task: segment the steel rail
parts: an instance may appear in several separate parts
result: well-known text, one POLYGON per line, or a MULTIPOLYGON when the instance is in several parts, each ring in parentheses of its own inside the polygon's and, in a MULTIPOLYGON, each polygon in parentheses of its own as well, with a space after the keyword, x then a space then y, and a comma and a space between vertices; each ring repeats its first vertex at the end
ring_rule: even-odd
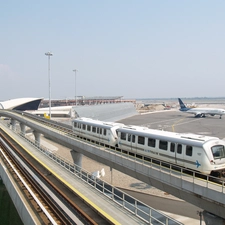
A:
MULTIPOLYGON (((44 191, 41 187, 41 186, 34 177, 33 177, 26 171, 24 171, 24 166, 20 164, 12 153, 11 154, 7 151, 11 161, 13 161, 13 163, 17 169, 28 182, 29 180, 29 186, 31 186, 33 191, 37 194, 39 200, 45 207, 52 216, 57 223, 55 224, 75 224, 58 204, 56 204, 49 194, 44 191)), ((33 160, 32 162, 29 158, 28 160, 25 155, 18 150, 18 146, 14 143, 12 144, 11 140, 10 140, 1 134, 0 136, 4 139, 7 143, 16 153, 19 157, 19 158, 23 159, 24 163, 30 167, 40 179, 41 179, 52 188, 63 201, 71 208, 81 217, 86 224, 92 224, 97 225, 97 223, 87 214, 74 202, 66 195, 65 195, 63 191, 58 188, 56 184, 48 179, 48 177, 34 165, 33 160)), ((7 148, 5 145, 0 142, 0 147, 5 150, 6 152, 7 148)))

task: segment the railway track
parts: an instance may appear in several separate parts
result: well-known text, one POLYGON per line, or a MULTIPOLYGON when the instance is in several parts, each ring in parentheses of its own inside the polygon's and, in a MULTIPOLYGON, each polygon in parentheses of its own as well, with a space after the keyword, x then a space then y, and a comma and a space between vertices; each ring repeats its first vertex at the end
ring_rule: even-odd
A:
POLYGON ((12 140, 2 131, 0 135, 0 156, 13 176, 16 182, 28 201, 31 208, 34 212, 41 224, 77 224, 76 220, 81 222, 83 224, 100 224, 107 225, 112 223, 106 220, 88 205, 86 205, 84 201, 71 190, 55 177, 26 152, 22 148, 22 147, 12 140))

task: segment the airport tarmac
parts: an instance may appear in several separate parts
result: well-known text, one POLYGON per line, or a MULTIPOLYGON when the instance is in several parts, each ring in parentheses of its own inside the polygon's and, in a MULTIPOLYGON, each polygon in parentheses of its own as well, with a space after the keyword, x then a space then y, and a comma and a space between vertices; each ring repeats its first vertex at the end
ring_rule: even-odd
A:
POLYGON ((135 116, 118 121, 128 125, 138 125, 147 127, 153 129, 158 129, 167 131, 171 131, 181 133, 193 133, 210 136, 215 136, 221 139, 225 139, 225 116, 220 119, 219 116, 207 116, 203 118, 195 118, 193 114, 189 114, 184 112, 180 112, 179 110, 166 110, 162 111, 157 111, 145 114, 135 116))

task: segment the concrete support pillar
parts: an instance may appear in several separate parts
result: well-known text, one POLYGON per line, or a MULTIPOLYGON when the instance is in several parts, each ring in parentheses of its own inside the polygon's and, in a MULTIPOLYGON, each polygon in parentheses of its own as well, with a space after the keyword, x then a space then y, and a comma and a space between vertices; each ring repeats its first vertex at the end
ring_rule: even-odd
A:
POLYGON ((16 129, 16 120, 12 119, 11 120, 12 130, 15 131, 16 129))
POLYGON ((25 124, 21 123, 20 122, 20 127, 22 135, 23 136, 25 136, 26 130, 25 132, 26 127, 25 124))
POLYGON ((38 132, 34 130, 33 132, 35 139, 35 144, 38 146, 40 146, 40 138, 41 134, 38 132))
POLYGON ((114 168, 110 167, 111 177, 111 185, 113 185, 113 169, 114 168))
POLYGON ((80 170, 82 167, 82 157, 83 155, 75 150, 73 149, 69 152, 71 152, 71 154, 73 161, 76 166, 76 170, 80 171, 80 170))

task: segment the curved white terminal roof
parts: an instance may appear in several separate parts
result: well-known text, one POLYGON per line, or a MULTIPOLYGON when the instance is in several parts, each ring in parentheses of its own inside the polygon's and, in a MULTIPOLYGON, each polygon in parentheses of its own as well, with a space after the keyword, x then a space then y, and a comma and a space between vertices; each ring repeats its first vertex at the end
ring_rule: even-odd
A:
POLYGON ((41 101, 44 99, 42 98, 16 98, 18 99, 13 99, 1 102, 0 103, 0 109, 20 110, 24 111, 25 110, 37 110, 41 101))

